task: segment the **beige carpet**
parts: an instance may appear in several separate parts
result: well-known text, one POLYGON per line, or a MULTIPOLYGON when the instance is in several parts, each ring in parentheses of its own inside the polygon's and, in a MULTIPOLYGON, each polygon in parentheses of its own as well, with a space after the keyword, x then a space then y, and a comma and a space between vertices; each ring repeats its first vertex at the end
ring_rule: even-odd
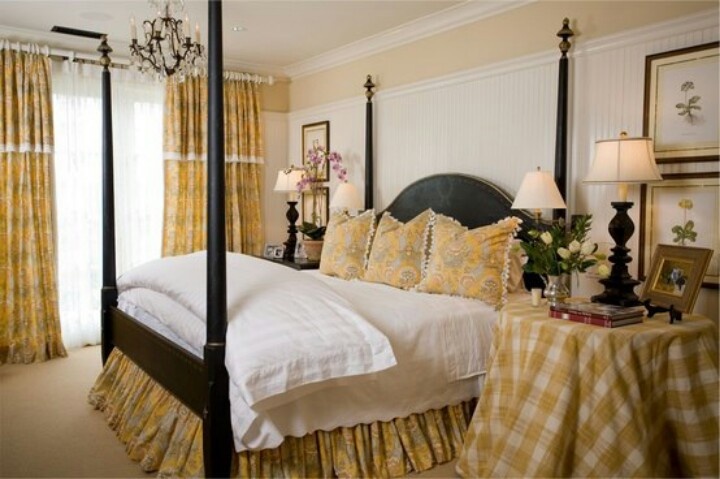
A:
MULTIPOLYGON (((0 365, 0 477, 110 477, 125 478, 136 477, 147 478, 136 463, 127 458, 123 446, 105 422, 102 414, 87 404, 86 396, 101 368, 99 346, 70 350, 69 357, 31 365, 0 365)), ((455 477, 454 461, 413 477, 455 477)))

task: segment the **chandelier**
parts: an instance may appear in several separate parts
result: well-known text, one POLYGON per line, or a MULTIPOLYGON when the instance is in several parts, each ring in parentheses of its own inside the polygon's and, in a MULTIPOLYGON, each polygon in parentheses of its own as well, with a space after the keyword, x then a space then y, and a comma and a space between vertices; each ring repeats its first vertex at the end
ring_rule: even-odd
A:
POLYGON ((137 29, 134 16, 130 19, 131 35, 130 51, 131 55, 131 64, 144 73, 156 73, 158 79, 178 75, 181 82, 188 75, 197 75, 204 72, 206 64, 206 56, 204 47, 200 43, 200 32, 199 25, 195 24, 195 41, 191 41, 189 17, 186 13, 183 20, 173 18, 174 11, 178 13, 184 11, 184 0, 149 0, 150 4, 158 11, 155 19, 142 21, 142 36, 143 43, 138 42, 137 29))

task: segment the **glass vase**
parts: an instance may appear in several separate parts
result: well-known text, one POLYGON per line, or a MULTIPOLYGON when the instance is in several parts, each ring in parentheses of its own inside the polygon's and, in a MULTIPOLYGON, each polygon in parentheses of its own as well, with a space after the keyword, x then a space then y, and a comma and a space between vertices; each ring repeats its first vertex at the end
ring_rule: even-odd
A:
POLYGON ((554 306, 568 298, 570 294, 567 284, 567 275, 548 275, 544 295, 550 306, 554 306))

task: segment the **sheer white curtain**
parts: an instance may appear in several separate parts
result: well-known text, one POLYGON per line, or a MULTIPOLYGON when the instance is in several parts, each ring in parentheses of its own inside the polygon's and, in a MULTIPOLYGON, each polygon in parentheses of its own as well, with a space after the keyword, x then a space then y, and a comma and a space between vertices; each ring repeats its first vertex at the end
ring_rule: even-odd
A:
MULTIPOLYGON (((53 89, 55 140, 55 178, 57 210, 58 268, 60 318, 65 345, 69 348, 100 343, 100 297, 102 261, 101 240, 102 211, 101 206, 101 112, 99 67, 65 61, 53 63, 53 89)), ((161 246, 163 191, 162 134, 163 85, 145 81, 128 71, 112 70, 113 122, 117 252, 118 274, 132 267, 160 256, 161 246)))

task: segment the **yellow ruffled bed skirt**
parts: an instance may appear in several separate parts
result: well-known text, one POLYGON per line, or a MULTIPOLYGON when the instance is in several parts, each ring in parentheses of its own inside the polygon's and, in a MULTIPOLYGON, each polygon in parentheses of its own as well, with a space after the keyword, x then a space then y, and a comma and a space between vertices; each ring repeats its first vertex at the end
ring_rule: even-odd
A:
MULTIPOLYGON (((277 448, 258 451, 246 451, 235 455, 234 470, 239 477, 397 477, 429 469, 435 465, 450 461, 459 455, 476 401, 472 400, 460 404, 392 420, 339 428, 329 432, 319 431, 300 438, 289 437, 277 448)), ((110 356, 103 370, 89 394, 89 403, 104 412, 108 423, 125 445, 128 456, 139 463, 146 472, 156 471, 160 477, 203 477, 202 444, 202 420, 154 381, 116 348, 110 356)))

